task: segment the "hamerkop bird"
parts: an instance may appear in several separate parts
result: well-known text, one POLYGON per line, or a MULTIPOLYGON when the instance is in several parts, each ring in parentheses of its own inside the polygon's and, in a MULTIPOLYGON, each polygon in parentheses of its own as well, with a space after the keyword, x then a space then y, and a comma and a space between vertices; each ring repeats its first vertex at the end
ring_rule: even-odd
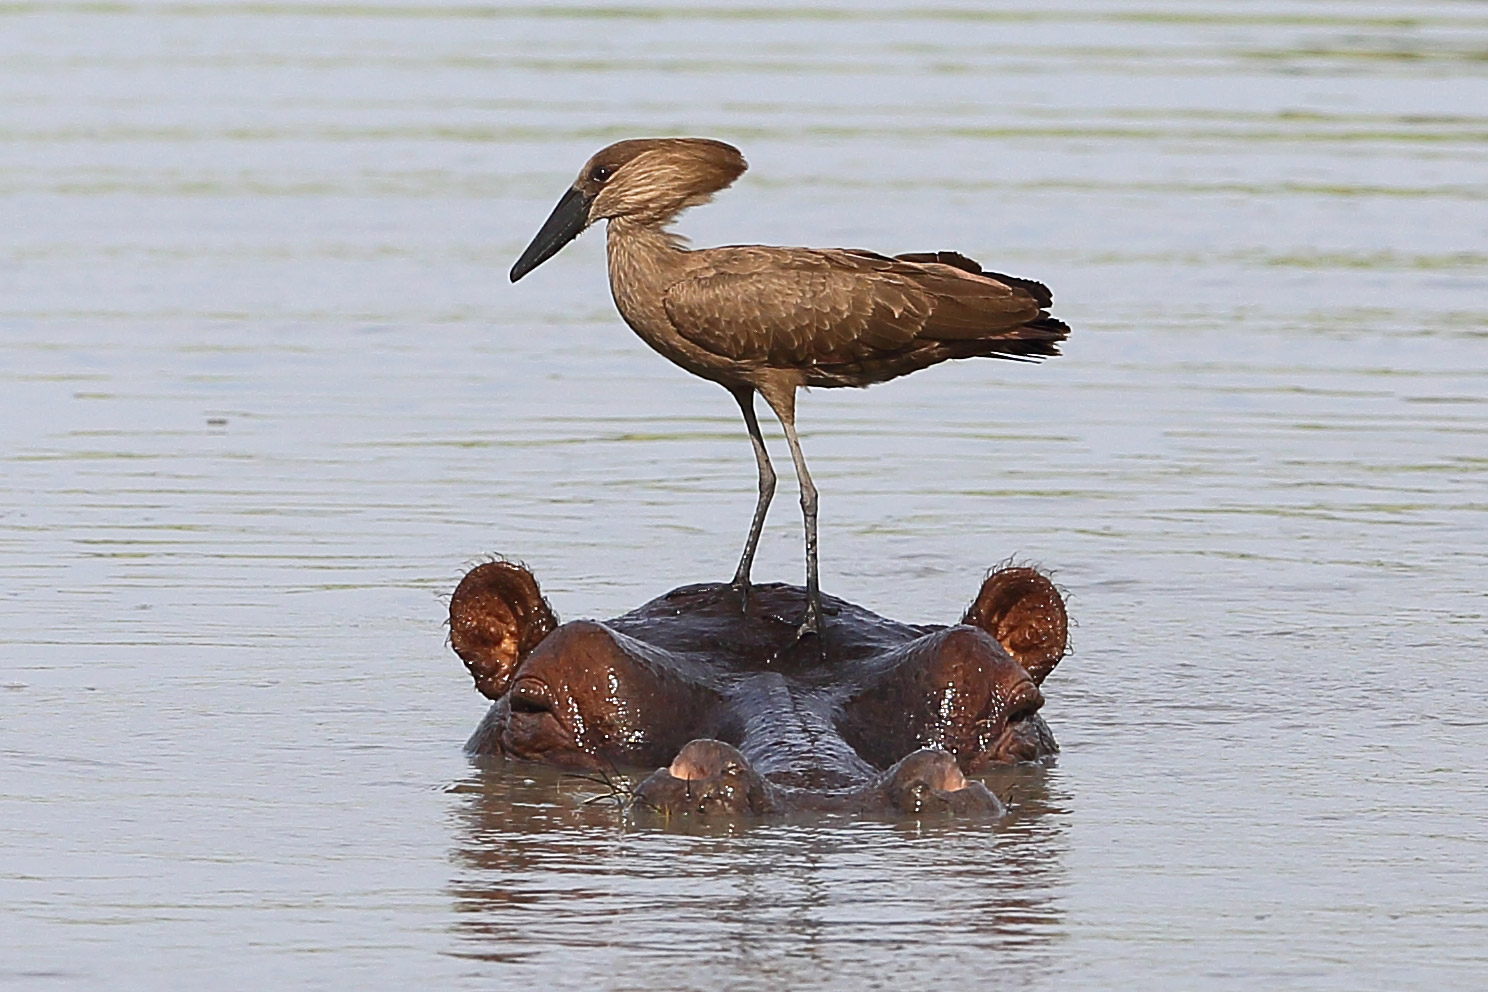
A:
POLYGON ((621 316, 650 347, 689 372, 722 385, 738 400, 758 464, 759 493, 746 544, 731 586, 746 606, 751 566, 776 481, 755 414, 753 396, 760 393, 781 422, 798 477, 806 538, 807 606, 799 634, 819 633, 822 622, 817 561, 817 492, 810 478, 793 423, 797 387, 869 386, 951 359, 981 356, 1027 360, 1056 355, 1070 328, 1045 312, 1053 297, 1042 283, 983 271, 977 263, 952 251, 885 256, 870 251, 742 245, 693 250, 665 227, 683 210, 706 202, 744 173, 748 165, 736 147, 708 138, 622 140, 590 158, 510 273, 513 283, 554 255, 594 221, 608 220, 607 253, 611 292, 621 316))

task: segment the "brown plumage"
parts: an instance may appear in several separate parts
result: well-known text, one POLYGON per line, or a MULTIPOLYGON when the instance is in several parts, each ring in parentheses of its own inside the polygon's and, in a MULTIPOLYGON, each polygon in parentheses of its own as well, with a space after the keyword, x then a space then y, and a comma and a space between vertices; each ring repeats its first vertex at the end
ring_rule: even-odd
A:
POLYGON ((733 585, 743 602, 747 599, 750 569, 776 480, 755 417, 753 395, 761 394, 782 423, 800 482, 807 548, 807 609, 801 633, 818 633, 821 621, 816 548, 816 496, 794 428, 795 390, 802 386, 869 386, 949 359, 985 356, 1029 361, 1055 355, 1070 329, 1045 311, 1053 297, 1041 283, 984 271, 975 261, 951 251, 886 256, 858 249, 818 249, 749 245, 690 250, 664 227, 683 210, 705 202, 740 176, 747 166, 737 148, 706 138, 621 140, 592 157, 510 273, 513 283, 547 259, 595 221, 608 220, 607 252, 612 293, 622 317, 648 345, 688 371, 726 386, 738 401, 755 449, 759 471, 759 499, 733 585))

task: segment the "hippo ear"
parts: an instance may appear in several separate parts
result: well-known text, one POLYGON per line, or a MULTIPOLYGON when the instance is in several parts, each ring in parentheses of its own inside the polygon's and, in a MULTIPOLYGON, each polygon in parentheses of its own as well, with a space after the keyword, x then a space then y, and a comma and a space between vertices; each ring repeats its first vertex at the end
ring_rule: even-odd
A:
POLYGON ((986 578, 976 599, 960 622, 979 627, 991 634, 1039 685, 1067 651, 1068 620, 1062 597, 1050 579, 1030 567, 1010 567, 996 570, 986 578))
POLYGON ((518 665, 558 624, 531 573, 524 566, 504 561, 495 561, 479 565, 466 574, 455 590, 450 603, 450 639, 452 648, 465 663, 482 694, 494 700, 504 694, 518 665))

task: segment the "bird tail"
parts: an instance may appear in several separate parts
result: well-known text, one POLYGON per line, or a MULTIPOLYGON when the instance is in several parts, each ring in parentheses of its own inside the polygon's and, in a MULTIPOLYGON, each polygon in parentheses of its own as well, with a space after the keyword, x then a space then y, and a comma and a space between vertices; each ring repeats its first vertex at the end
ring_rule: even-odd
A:
POLYGON ((1052 294, 1048 287, 1037 281, 983 269, 979 262, 953 251, 904 253, 894 256, 896 260, 924 264, 946 265, 974 275, 985 277, 1024 293, 1041 310, 1036 318, 1015 328, 1001 328, 985 337, 975 337, 940 341, 949 357, 998 357, 1033 361, 1059 355, 1058 345, 1068 337, 1071 329, 1064 322, 1049 315, 1046 309, 1053 304, 1052 294))
POLYGON ((996 336, 968 341, 944 342, 952 347, 969 346, 965 354, 959 353, 953 357, 999 357, 1020 360, 1034 361, 1060 355, 1059 344, 1068 338, 1071 329, 1065 322, 1042 312, 1039 317, 1014 329, 1001 331, 996 336))

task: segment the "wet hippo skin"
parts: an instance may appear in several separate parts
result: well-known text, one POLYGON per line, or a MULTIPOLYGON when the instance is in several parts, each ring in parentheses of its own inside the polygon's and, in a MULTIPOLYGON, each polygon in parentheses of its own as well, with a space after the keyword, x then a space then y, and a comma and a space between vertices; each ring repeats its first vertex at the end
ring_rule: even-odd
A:
POLYGON ((1044 759, 1058 749, 1038 710, 1044 701, 1039 686, 1066 651, 1067 619, 1061 596, 1049 580, 1031 568, 1006 568, 990 573, 958 625, 907 625, 824 595, 829 620, 819 640, 796 636, 805 593, 799 586, 753 585, 744 613, 726 584, 682 586, 614 620, 558 623, 530 571, 499 560, 477 566, 459 583, 450 603, 451 644, 493 706, 466 746, 468 751, 585 770, 656 769, 636 789, 637 806, 677 816, 762 814, 799 809, 1000 815, 999 801, 979 783, 964 777, 990 765, 1044 759))

